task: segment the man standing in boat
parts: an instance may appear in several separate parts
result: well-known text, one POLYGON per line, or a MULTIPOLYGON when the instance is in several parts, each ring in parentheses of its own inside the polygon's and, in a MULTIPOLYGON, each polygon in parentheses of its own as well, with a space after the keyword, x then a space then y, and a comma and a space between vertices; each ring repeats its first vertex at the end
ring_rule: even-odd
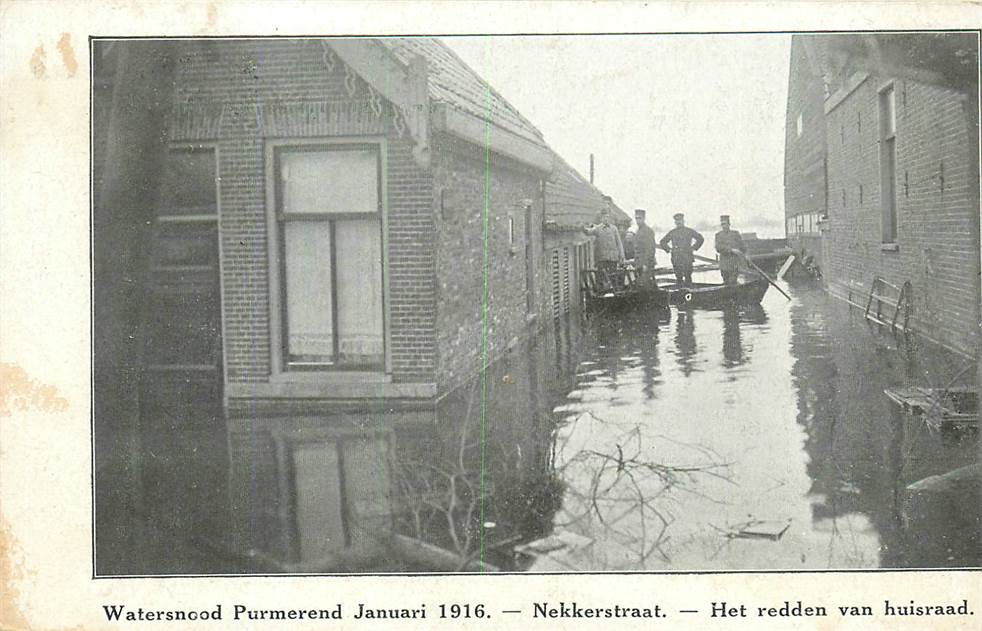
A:
POLYGON ((635 265, 637 270, 638 278, 642 285, 648 285, 654 282, 654 275, 656 263, 656 241, 654 231, 645 223, 646 217, 646 211, 640 208, 635 210, 635 220, 638 226, 634 237, 635 265))
POLYGON ((611 287, 611 275, 616 272, 618 267, 625 260, 624 247, 618 229, 611 221, 611 207, 612 202, 610 196, 603 196, 604 204, 601 210, 601 224, 592 226, 584 226, 585 233, 596 237, 594 249, 598 272, 605 287, 611 287))
POLYGON ((740 266, 745 254, 745 246, 739 232, 730 229, 730 215, 720 215, 721 230, 715 234, 715 247, 719 255, 719 268, 725 285, 737 285, 740 266))
POLYGON ((693 252, 701 247, 704 242, 703 236, 694 230, 684 225, 684 214, 678 213, 673 216, 676 227, 667 233, 659 242, 659 247, 671 253, 671 260, 678 286, 689 286, 692 282, 692 271, 694 259, 693 252))

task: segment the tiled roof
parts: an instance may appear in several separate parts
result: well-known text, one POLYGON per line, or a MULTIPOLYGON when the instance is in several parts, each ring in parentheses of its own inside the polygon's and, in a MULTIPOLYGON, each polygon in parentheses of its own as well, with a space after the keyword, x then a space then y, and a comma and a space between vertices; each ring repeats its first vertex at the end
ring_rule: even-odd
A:
POLYGON ((540 144, 545 145, 542 133, 499 94, 445 44, 437 38, 423 37, 408 37, 404 38, 382 38, 378 40, 406 64, 416 54, 426 59, 431 100, 441 102, 470 114, 484 118, 490 111, 490 119, 493 124, 540 144))
MULTIPOLYGON (((593 223, 597 221, 602 203, 603 193, 560 157, 557 153, 554 157, 555 169, 546 184, 546 222, 552 222, 561 228, 568 227, 578 227, 585 223, 593 223)), ((614 223, 621 225, 630 223, 630 217, 614 203, 614 223)))
MULTIPOLYGON (((377 40, 405 64, 415 55, 423 56, 427 62, 429 97, 434 100, 483 119, 490 111, 491 123, 543 146, 547 146, 541 132, 513 106, 499 94, 440 39, 428 37, 406 37, 402 38, 381 38, 377 40)), ((603 194, 553 151, 555 170, 546 185, 546 221, 559 228, 574 228, 597 220, 603 194)), ((630 224, 630 217, 615 205, 614 220, 618 225, 630 224)))

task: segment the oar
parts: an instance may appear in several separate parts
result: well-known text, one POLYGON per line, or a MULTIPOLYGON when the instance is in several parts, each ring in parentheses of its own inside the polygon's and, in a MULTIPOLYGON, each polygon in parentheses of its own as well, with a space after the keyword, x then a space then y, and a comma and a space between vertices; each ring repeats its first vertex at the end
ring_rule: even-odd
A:
MULTIPOLYGON (((766 279, 768 283, 789 300, 791 300, 791 298, 788 294, 772 281, 770 277, 758 266, 744 254, 740 253, 743 260, 764 278, 766 279)), ((717 260, 704 257, 699 255, 693 254, 694 259, 719 265, 717 260)))
POLYGON ((766 279, 771 286, 772 286, 790 301, 791 297, 783 290, 758 266, 744 253, 737 251, 744 261, 766 279))
POLYGON ((715 259, 710 258, 706 257, 693 253, 692 255, 694 259, 711 264, 718 267, 719 262, 715 259))

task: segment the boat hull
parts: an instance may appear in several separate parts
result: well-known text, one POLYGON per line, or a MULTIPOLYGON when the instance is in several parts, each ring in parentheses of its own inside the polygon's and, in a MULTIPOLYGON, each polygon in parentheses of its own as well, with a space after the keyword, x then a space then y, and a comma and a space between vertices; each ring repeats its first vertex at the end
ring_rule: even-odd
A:
POLYGON ((667 309, 670 303, 670 294, 657 288, 638 289, 632 288, 624 291, 593 295, 585 302, 588 312, 609 311, 636 310, 667 309))
POLYGON ((732 285, 701 283, 695 283, 687 287, 680 287, 673 285, 665 288, 671 304, 677 306, 701 308, 715 308, 733 304, 756 304, 760 303, 769 286, 767 279, 758 277, 750 279, 742 279, 739 283, 732 285))

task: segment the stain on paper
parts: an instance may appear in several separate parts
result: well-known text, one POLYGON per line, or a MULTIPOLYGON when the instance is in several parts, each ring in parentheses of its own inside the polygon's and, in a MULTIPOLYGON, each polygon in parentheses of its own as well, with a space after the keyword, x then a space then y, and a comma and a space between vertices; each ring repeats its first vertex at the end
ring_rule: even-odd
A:
POLYGON ((24 579, 25 573, 22 562, 15 563, 10 528, 0 520, 0 613, 0 628, 25 629, 29 628, 29 623, 23 617, 16 605, 18 593, 14 586, 15 582, 24 579))
POLYGON ((68 401, 60 395, 54 386, 40 383, 32 378, 18 365, 3 363, 0 367, 0 417, 8 417, 15 411, 36 410, 46 412, 60 412, 68 408, 68 401))
POLYGON ((214 3, 209 3, 207 9, 207 25, 209 29, 213 28, 217 25, 218 12, 217 8, 214 3))
POLYGON ((63 62, 68 72, 68 77, 73 77, 77 71, 78 65, 71 42, 69 33, 64 32, 56 45, 62 57, 63 62))
POLYGON ((43 45, 39 45, 35 50, 30 60, 30 68, 36 79, 40 79, 44 78, 46 69, 44 61, 46 54, 43 45))

